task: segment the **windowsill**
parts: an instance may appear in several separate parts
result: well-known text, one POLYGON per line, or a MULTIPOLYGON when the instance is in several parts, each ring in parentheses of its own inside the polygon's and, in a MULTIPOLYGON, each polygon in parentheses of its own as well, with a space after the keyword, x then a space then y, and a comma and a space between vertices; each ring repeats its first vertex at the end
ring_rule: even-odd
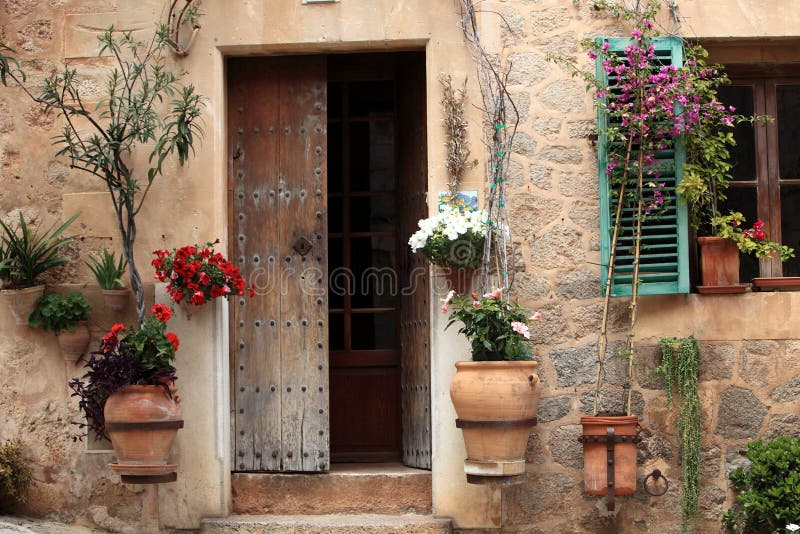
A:
POLYGON ((759 292, 782 291, 800 291, 800 277, 776 277, 772 278, 754 278, 752 281, 752 290, 759 292))

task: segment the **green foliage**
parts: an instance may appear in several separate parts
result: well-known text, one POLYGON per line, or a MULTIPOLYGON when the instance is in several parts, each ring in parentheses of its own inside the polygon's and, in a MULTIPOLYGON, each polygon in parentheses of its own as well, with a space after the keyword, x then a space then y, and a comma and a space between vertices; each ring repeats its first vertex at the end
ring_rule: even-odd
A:
POLYGON ((3 233, 2 238, 2 254, 0 254, 0 275, 5 285, 15 289, 36 286, 38 277, 50 270, 66 263, 67 259, 58 255, 61 246, 71 243, 74 239, 59 237, 78 216, 78 212, 56 228, 55 223, 48 229, 42 232, 40 228, 33 229, 25 221, 20 210, 18 223, 14 228, 0 221, 3 233))
POLYGON ((127 262, 122 254, 118 261, 115 256, 115 252, 104 248, 103 250, 94 255, 89 256, 89 261, 85 262, 93 273, 100 287, 104 290, 112 290, 121 289, 125 287, 122 276, 127 266, 127 262))
POLYGON ((130 330, 122 340, 122 344, 129 350, 131 355, 144 364, 145 370, 154 371, 166 369, 174 371, 174 364, 176 348, 173 343, 166 335, 166 322, 160 320, 154 316, 150 316, 143 324, 141 328, 130 330))
MULTIPOLYGON (((531 318, 527 310, 517 303, 513 303, 502 299, 498 291, 479 300, 474 293, 471 298, 463 295, 452 297, 452 303, 455 308, 446 329, 459 320, 463 325, 458 331, 470 340, 472 352, 472 360, 478 361, 527 360, 531 359, 530 351, 524 340, 529 337, 526 324, 531 318), (515 330, 513 322, 525 326, 519 327, 523 332, 515 330)), ((446 302, 441 311, 448 311, 446 302)))
POLYGON ((19 67, 18 61, 6 53, 14 53, 14 51, 6 45, 0 42, 0 82, 5 86, 7 86, 8 79, 16 76, 20 77, 24 82, 25 79, 25 74, 19 67))
MULTIPOLYGON (((136 235, 136 218, 156 177, 163 175, 165 162, 172 156, 176 156, 179 164, 183 166, 194 153, 194 144, 202 137, 201 112, 204 100, 191 86, 181 86, 177 75, 168 67, 163 51, 170 46, 170 27, 161 23, 148 43, 134 38, 131 32, 119 32, 113 26, 99 36, 100 54, 110 58, 114 64, 106 78, 105 91, 97 106, 89 109, 83 101, 79 89, 81 78, 75 69, 68 68, 45 80, 40 96, 30 96, 47 110, 56 110, 64 120, 63 130, 54 139, 58 155, 68 157, 72 167, 95 176, 104 182, 109 192, 122 238, 123 254, 128 263, 131 286, 136 296, 139 324, 144 322, 144 293, 139 273, 134 261, 133 247, 136 235), (136 172, 129 166, 130 158, 137 149, 146 147, 149 152, 145 168, 136 172)), ((15 77, 16 82, 27 91, 21 81, 15 77)))
POLYGON ((423 254, 431 263, 444 267, 471 269, 477 268, 481 263, 485 240, 485 234, 469 231, 459 236, 457 240, 452 240, 443 233, 437 230, 429 237, 421 250, 423 254))
POLYGON ((27 489, 32 479, 32 472, 22 452, 22 442, 18 440, 12 440, 4 443, 0 448, 0 511, 10 511, 12 504, 25 502, 27 489))
POLYGON ((29 317, 29 325, 34 328, 41 327, 46 331, 52 330, 57 334, 62 330, 74 331, 79 321, 87 320, 88 316, 91 312, 91 308, 82 293, 74 291, 67 295, 53 294, 43 295, 37 302, 36 307, 29 317))
POLYGON ((752 463, 749 469, 737 468, 728 475, 738 493, 734 506, 725 513, 724 520, 728 528, 735 533, 787 533, 786 525, 800 523, 800 437, 783 436, 771 441, 756 440, 748 444, 747 457, 752 463))
POLYGON ((776 242, 768 241, 763 228, 763 222, 757 220, 752 229, 742 229, 745 217, 739 212, 732 212, 726 216, 717 216, 712 219, 712 223, 717 230, 715 235, 726 239, 735 244, 741 252, 754 255, 759 258, 778 254, 783 262, 795 256, 794 249, 776 242))
POLYGON ((662 363, 655 371, 664 377, 667 395, 667 406, 672 408, 675 392, 680 399, 681 404, 677 422, 679 439, 681 447, 682 484, 681 497, 682 519, 682 531, 687 532, 698 513, 699 492, 701 469, 701 443, 703 411, 698 389, 698 381, 700 362, 699 345, 693 337, 683 339, 671 338, 660 338, 662 353, 662 363))

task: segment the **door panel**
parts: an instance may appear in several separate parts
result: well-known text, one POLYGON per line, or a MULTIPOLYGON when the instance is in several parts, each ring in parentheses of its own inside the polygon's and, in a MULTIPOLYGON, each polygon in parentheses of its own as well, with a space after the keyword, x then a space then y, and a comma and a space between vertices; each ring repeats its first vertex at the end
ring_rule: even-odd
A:
MULTIPOLYGON (((430 363, 429 324, 430 305, 428 301, 430 292, 429 269, 421 254, 412 254, 409 247, 404 246, 401 253, 402 292, 400 337, 401 341, 401 383, 403 462, 408 466, 431 469, 430 363)), ((418 220, 427 216, 427 159, 425 69, 424 55, 419 54, 405 58, 398 66, 398 107, 399 181, 404 185, 401 191, 400 223, 401 235, 408 237, 416 231, 418 220)))
POLYGON ((329 467, 327 327, 327 301, 324 288, 327 276, 326 179, 326 121, 325 60, 319 56, 283 58, 236 58, 228 62, 228 121, 230 157, 229 187, 232 191, 230 242, 247 282, 256 284, 257 298, 231 300, 231 344, 233 383, 234 469, 241 471, 326 471, 329 467))

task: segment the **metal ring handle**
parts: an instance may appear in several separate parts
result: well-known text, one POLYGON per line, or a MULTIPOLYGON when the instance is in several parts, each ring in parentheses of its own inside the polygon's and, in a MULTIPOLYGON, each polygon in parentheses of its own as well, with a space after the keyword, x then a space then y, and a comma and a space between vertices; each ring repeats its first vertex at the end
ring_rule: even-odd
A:
POLYGON ((643 482, 643 487, 645 491, 648 495, 656 497, 658 496, 662 496, 668 491, 669 487, 669 480, 663 475, 659 469, 654 469, 651 473, 646 476, 643 482), (654 482, 660 479, 664 479, 664 489, 660 493, 652 492, 648 487, 648 480, 652 478, 654 482))

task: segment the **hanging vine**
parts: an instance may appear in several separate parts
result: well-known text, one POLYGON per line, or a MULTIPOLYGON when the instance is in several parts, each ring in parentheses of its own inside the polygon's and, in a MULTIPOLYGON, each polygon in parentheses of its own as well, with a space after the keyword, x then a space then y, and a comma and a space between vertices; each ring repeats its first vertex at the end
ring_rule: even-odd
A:
POLYGON ((680 400, 680 408, 678 414, 677 428, 681 449, 682 485, 681 496, 682 518, 682 531, 687 532, 698 513, 699 491, 701 468, 701 443, 703 411, 698 389, 698 381, 700 361, 699 345, 693 337, 683 339, 671 338, 663 338, 659 340, 662 352, 662 364, 656 368, 657 373, 664 376, 668 408, 672 408, 676 393, 680 400))
MULTIPOLYGON (((485 208, 488 215, 481 278, 481 287, 484 292, 489 289, 490 274, 494 272, 507 297, 513 280, 513 274, 509 272, 508 256, 513 257, 513 243, 511 239, 506 204, 506 178, 509 165, 511 148, 519 121, 518 111, 507 89, 508 77, 511 67, 510 62, 503 66, 495 56, 489 54, 481 42, 477 16, 480 12, 474 0, 461 0, 462 28, 465 40, 477 66, 477 77, 481 95, 484 127, 484 142, 486 154, 486 176, 489 184, 485 208)), ((506 28, 511 30, 503 18, 506 28)))

